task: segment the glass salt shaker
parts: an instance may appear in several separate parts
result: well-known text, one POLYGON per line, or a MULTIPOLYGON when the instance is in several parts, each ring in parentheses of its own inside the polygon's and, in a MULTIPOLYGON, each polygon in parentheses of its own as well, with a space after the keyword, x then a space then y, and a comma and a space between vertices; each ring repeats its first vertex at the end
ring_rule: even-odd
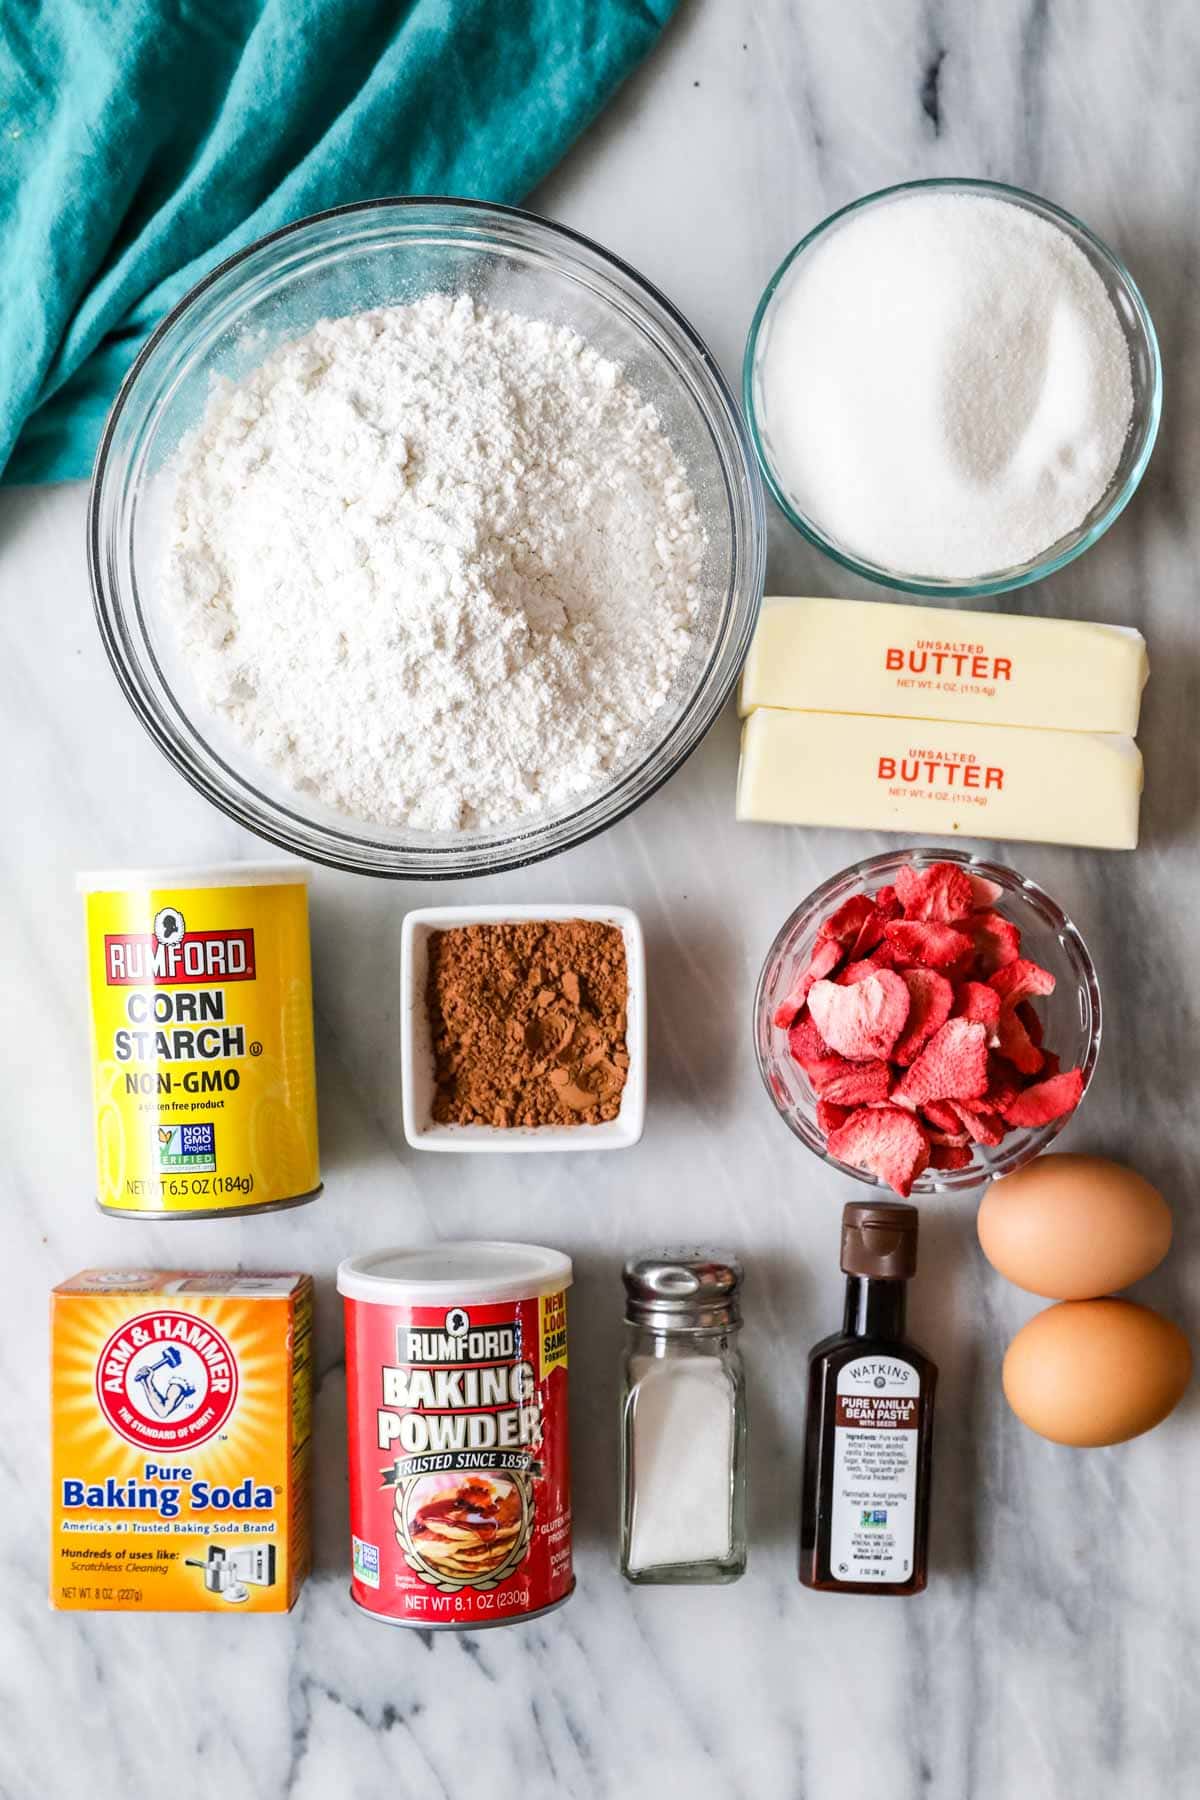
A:
POLYGON ((735 1257, 704 1249, 641 1253, 625 1264, 626 1326, 621 1443, 621 1568, 632 1583, 722 1583, 736 1580, 746 1569, 746 1457, 747 1423, 744 1373, 739 1349, 741 1265, 735 1257))

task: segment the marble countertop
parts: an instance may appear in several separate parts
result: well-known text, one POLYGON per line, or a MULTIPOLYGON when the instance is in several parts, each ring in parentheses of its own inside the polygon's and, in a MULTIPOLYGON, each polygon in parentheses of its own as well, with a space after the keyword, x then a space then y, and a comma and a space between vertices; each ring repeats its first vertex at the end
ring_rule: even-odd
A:
MULTIPOLYGON (((1003 1346, 1037 1304, 999 1282, 977 1254, 968 1200, 927 1205, 913 1329, 941 1366, 930 1591, 910 1602, 810 1595, 796 1585, 794 1540, 806 1350, 839 1320, 838 1217, 851 1188, 793 1142, 761 1093, 747 1027, 754 978, 778 922, 817 882, 887 839, 733 826, 736 721, 727 715, 684 771, 631 820, 564 858, 500 879, 435 890, 317 873, 313 897, 324 1196, 310 1208, 256 1219, 162 1225, 111 1221, 94 1212, 77 867, 248 857, 260 846, 204 805, 157 754, 119 696, 94 629, 84 563, 82 487, 0 493, 5 1078, 0 1086, 5 1263, 0 1325, 0 1568, 0 1794, 6 1800, 342 1797, 435 1800, 688 1795, 690 1800, 1120 1800, 1200 1789, 1200 1736, 1194 1699, 1200 1554, 1187 1522, 1200 1459, 1197 1396, 1153 1435, 1119 1450, 1074 1454, 1031 1437, 1007 1414, 998 1385, 1003 1346), (88 1263, 226 1266, 238 1262, 313 1269, 319 1280, 315 1572, 290 1619, 50 1614, 46 1601, 46 1290, 88 1263), (343 1364, 332 1271, 343 1254, 434 1235, 515 1237, 561 1245, 577 1260, 571 1324, 579 1592, 558 1614, 518 1629, 459 1636, 385 1631, 358 1616, 347 1597, 343 1364), (398 998, 401 917, 410 906, 464 900, 616 901, 636 907, 647 931, 651 1012, 650 1108, 641 1147, 608 1157, 422 1158, 401 1136, 398 998), (717 1238, 743 1250, 753 1439, 750 1572, 732 1589, 633 1591, 615 1571, 616 1381, 621 1338, 620 1259, 634 1246, 680 1236, 717 1238)), ((1083 217, 1127 257, 1163 337, 1167 400, 1160 443, 1141 493, 1100 547, 1015 607, 1140 624, 1151 643, 1143 848, 1128 857, 1024 846, 1008 853, 1080 921, 1102 974, 1109 1022, 1096 1086, 1063 1142, 1128 1158, 1159 1182, 1177 1210, 1177 1246, 1144 1294, 1182 1322, 1197 1326, 1195 901, 1200 865, 1196 588, 1200 546, 1200 339, 1197 317, 1200 18, 1180 0, 1121 9, 1093 0, 948 8, 899 0, 688 0, 661 48, 533 203, 609 245, 667 289, 733 376, 759 289, 790 244, 828 211, 863 191, 917 175, 987 174, 1036 189, 1083 217)), ((769 586, 778 591, 865 592, 812 552, 774 515, 769 586)))

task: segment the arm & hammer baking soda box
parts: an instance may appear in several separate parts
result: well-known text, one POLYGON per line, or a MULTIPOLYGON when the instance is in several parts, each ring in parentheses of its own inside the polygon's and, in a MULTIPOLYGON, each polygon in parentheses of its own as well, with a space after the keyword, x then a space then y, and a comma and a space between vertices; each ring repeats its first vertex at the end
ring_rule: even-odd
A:
POLYGON ((51 1295, 51 1605, 62 1610, 232 1611, 284 1613, 291 1609, 310 1566, 309 1478, 312 1381, 312 1281, 306 1274, 87 1271, 57 1286, 51 1295))

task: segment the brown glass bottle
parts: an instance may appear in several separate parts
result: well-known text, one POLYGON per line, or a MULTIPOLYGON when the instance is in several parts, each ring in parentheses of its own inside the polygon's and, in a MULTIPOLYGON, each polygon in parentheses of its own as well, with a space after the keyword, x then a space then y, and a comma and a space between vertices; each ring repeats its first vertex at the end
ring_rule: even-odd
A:
POLYGON ((843 1331, 819 1342, 810 1353, 800 1536, 800 1581, 824 1591, 902 1596, 923 1591, 926 1577, 936 1365, 905 1336, 906 1283, 916 1272, 918 1214, 915 1206, 851 1202, 843 1213, 841 1266, 847 1277, 843 1331))

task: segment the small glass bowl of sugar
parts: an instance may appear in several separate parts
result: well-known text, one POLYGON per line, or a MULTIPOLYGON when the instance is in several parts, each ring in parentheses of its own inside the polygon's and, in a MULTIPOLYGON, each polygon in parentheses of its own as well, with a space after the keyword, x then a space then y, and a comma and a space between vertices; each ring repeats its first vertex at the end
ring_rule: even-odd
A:
POLYGON ((768 284, 751 327, 744 364, 744 400, 764 478, 789 521, 815 545, 857 575, 914 593, 977 597, 1021 587, 1061 568, 1099 539, 1128 503, 1151 456, 1161 409, 1162 373, 1156 334, 1143 298, 1122 262, 1080 222, 1044 199, 1002 184, 971 179, 911 182, 866 196, 827 218, 792 250, 768 284))

